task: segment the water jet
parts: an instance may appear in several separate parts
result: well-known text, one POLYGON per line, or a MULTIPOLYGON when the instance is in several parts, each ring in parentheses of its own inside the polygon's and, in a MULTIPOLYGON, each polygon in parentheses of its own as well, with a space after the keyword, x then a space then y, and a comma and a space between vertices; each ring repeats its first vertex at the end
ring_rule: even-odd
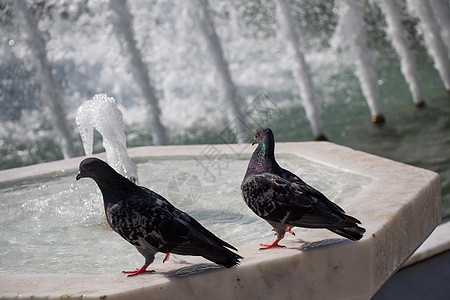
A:
POLYGON ((319 107, 316 101, 314 86, 310 72, 310 68, 301 49, 300 37, 296 30, 294 23, 291 16, 291 9, 286 0, 278 0, 278 18, 285 37, 288 42, 288 50, 294 62, 292 69, 295 78, 300 89, 300 93, 304 108, 314 136, 317 138, 324 137, 324 134, 320 117, 319 107))
POLYGON ((65 113, 63 107, 64 106, 60 88, 53 75, 52 67, 47 58, 46 43, 39 30, 37 25, 28 9, 25 0, 14 1, 14 10, 18 17, 20 26, 26 37, 26 40, 37 67, 40 79, 42 83, 42 99, 50 113, 49 114, 53 123, 53 126, 64 157, 69 158, 75 156, 75 150, 65 113))
POLYGON ((377 2, 386 18, 387 26, 387 32, 391 38, 392 44, 396 50, 400 58, 401 66, 401 71, 408 84, 411 93, 413 97, 413 101, 417 107, 423 107, 425 103, 422 97, 422 89, 416 69, 416 65, 414 59, 409 50, 409 41, 408 41, 402 24, 400 18, 400 11, 396 2, 392 0, 378 0, 377 2))
POLYGON ((109 97, 105 94, 97 94, 90 100, 84 102, 77 110, 76 121, 86 155, 88 157, 93 155, 93 145, 94 137, 93 130, 95 129, 102 135, 103 141, 103 146, 106 152, 108 164, 114 168, 119 173, 125 177, 136 183, 138 182, 137 167, 131 160, 127 153, 126 138, 124 130, 124 125, 122 113, 117 107, 114 98, 109 97))
POLYGON ((366 39, 367 35, 366 30, 362 25, 364 20, 364 13, 363 8, 359 2, 352 0, 340 0, 338 4, 339 21, 333 37, 333 41, 335 49, 339 44, 343 44, 348 47, 351 54, 354 59, 353 63, 355 67, 355 72, 360 84, 362 92, 365 98, 372 117, 372 121, 374 120, 373 116, 381 115, 379 104, 377 81, 374 70, 373 59, 373 53, 368 49, 366 39))
POLYGON ((450 50, 447 50, 442 38, 440 29, 435 17, 434 17, 430 2, 422 0, 415 1, 407 0, 407 4, 410 11, 420 19, 419 25, 423 31, 424 41, 429 53, 433 59, 435 68, 437 70, 446 89, 450 89, 450 68, 448 65, 448 54, 450 50))
POLYGON ((112 23, 114 27, 114 31, 123 50, 123 55, 128 56, 130 70, 137 83, 141 93, 142 97, 145 101, 144 105, 148 112, 152 134, 153 142, 156 145, 166 145, 168 142, 165 128, 160 120, 161 116, 161 112, 155 90, 150 81, 149 71, 143 61, 140 49, 136 46, 135 35, 132 25, 133 18, 129 11, 126 0, 110 0, 110 7, 113 14, 112 23))

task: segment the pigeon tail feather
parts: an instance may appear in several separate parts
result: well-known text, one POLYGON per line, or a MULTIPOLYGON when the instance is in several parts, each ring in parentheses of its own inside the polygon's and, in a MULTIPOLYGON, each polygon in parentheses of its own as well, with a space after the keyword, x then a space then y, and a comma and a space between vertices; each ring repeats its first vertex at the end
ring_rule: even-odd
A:
POLYGON ((201 256, 211 261, 228 268, 234 266, 239 265, 240 260, 244 258, 239 255, 224 247, 222 244, 213 243, 203 238, 197 237, 189 243, 183 244, 178 245, 171 250, 171 254, 172 253, 183 255, 201 256))
POLYGON ((204 258, 214 262, 215 263, 224 267, 229 268, 239 265, 240 261, 244 258, 239 255, 226 249, 224 249, 228 251, 225 255, 221 255, 219 256, 216 252, 214 256, 209 255, 205 255, 203 256, 204 258))
POLYGON ((351 240, 356 241, 361 239, 366 230, 364 228, 358 227, 351 227, 347 228, 327 228, 331 231, 335 233, 351 240))

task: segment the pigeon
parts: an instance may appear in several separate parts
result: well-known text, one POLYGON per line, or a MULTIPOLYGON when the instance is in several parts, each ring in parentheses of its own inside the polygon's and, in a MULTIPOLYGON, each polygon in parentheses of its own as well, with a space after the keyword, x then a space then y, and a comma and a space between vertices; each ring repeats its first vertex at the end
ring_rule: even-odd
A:
POLYGON ((86 177, 92 178, 96 182, 102 193, 107 221, 111 228, 132 245, 145 257, 145 263, 143 267, 134 271, 124 271, 129 277, 145 273, 154 273, 154 270, 150 271, 146 269, 154 260, 154 255, 158 252, 166 253, 163 263, 167 260, 170 253, 184 255, 201 256, 219 265, 228 268, 238 265, 242 257, 228 249, 238 250, 219 238, 205 228, 191 216, 175 207, 160 195, 144 187, 135 184, 118 173, 105 162, 97 158, 91 157, 85 159, 80 163, 79 170, 76 180, 86 177))
POLYGON ((283 239, 286 231, 294 235, 291 229, 295 227, 314 228, 325 228, 348 239, 355 241, 361 239, 366 229, 358 226, 361 222, 355 218, 345 214, 344 210, 330 200, 323 194, 306 183, 296 175, 287 170, 280 167, 276 161, 274 155, 275 142, 273 133, 270 128, 258 128, 252 145, 258 144, 249 162, 247 170, 241 185, 241 190, 244 201, 254 213, 268 222, 273 228, 278 238, 271 244, 261 244, 261 250, 284 246, 277 244, 283 239))

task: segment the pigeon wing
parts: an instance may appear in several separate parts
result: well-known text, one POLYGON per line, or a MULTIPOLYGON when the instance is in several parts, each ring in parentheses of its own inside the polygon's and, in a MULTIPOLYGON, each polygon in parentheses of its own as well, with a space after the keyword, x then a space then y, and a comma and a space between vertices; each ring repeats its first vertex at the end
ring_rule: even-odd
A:
POLYGON ((345 221, 345 225, 341 223, 342 208, 336 209, 336 205, 329 200, 322 194, 302 181, 299 183, 289 181, 280 176, 266 173, 251 176, 242 184, 242 191, 245 199, 249 207, 258 215, 268 221, 286 224, 288 225, 312 228, 355 226, 353 221, 345 221))
POLYGON ((109 210, 108 217, 112 228, 133 245, 142 247, 146 244, 161 252, 167 253, 171 252, 186 255, 199 255, 208 254, 211 248, 221 248, 224 246, 236 250, 236 248, 222 240, 209 231, 193 218, 187 214, 176 208, 160 195, 150 190, 143 188, 148 196, 144 198, 140 197, 132 197, 115 205, 109 210))
POLYGON ((295 213, 300 218, 305 214, 313 210, 310 201, 305 201, 293 203, 290 199, 295 198, 295 190, 292 190, 287 181, 278 176, 267 173, 249 176, 242 184, 241 189, 245 200, 248 206, 259 216, 269 221, 280 222, 285 218, 287 213, 295 213))
POLYGON ((346 212, 340 207, 331 201, 325 196, 322 193, 310 186, 306 183, 299 177, 295 174, 285 169, 281 169, 278 175, 282 177, 284 179, 294 184, 297 184, 299 188, 303 190, 309 195, 316 198, 325 203, 333 209, 338 211, 342 213, 346 212))
POLYGON ((147 189, 147 197, 137 196, 133 196, 112 206, 107 213, 108 221, 112 228, 127 241, 136 246, 141 247, 151 247, 160 252, 170 252, 170 249, 179 244, 189 242, 189 228, 182 223, 178 219, 177 209, 159 195, 147 189))

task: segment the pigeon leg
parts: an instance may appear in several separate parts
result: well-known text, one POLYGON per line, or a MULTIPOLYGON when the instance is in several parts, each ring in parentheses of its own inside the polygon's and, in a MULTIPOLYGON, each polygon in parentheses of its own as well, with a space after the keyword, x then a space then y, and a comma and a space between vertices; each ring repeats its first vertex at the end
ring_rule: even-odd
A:
POLYGON ((155 271, 153 270, 147 270, 145 269, 149 266, 148 265, 144 265, 141 269, 133 271, 122 271, 122 273, 129 274, 127 277, 132 277, 140 274, 149 273, 155 273, 155 271))
POLYGON ((164 263, 169 259, 170 253, 166 253, 164 260, 163 258, 163 263, 164 263))
POLYGON ((272 248, 277 248, 277 247, 281 248, 285 248, 285 246, 281 245, 278 244, 278 242, 282 239, 276 239, 273 243, 269 245, 270 244, 261 244, 259 245, 264 246, 258 250, 264 250, 272 248))
POLYGON ((293 226, 289 226, 291 227, 287 227, 285 231, 286 232, 287 232, 295 236, 295 234, 292 230, 293 226))
MULTIPOLYGON (((289 233, 295 236, 295 232, 292 231, 293 226, 289 226, 291 227, 287 227, 285 230, 285 232, 289 233)), ((274 229, 272 229, 272 231, 277 231, 274 229)), ((276 234, 277 233, 273 234, 276 235, 276 234)))

